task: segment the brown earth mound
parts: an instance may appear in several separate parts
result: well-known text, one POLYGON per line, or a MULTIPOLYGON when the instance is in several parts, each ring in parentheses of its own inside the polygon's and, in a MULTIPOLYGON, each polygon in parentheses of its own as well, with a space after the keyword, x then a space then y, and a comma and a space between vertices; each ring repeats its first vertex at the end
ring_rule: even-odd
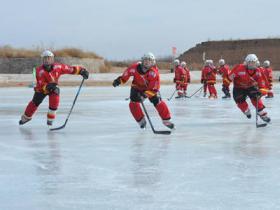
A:
POLYGON ((220 58, 225 59, 228 64, 232 66, 239 63, 243 62, 246 55, 250 53, 253 53, 257 55, 261 63, 265 60, 270 60, 271 64, 273 68, 279 70, 280 68, 280 39, 254 39, 250 40, 240 40, 218 41, 211 41, 203 42, 188 50, 178 57, 180 60, 184 60, 194 69, 201 69, 203 62, 203 54, 205 51, 205 59, 212 59, 216 64, 220 58))

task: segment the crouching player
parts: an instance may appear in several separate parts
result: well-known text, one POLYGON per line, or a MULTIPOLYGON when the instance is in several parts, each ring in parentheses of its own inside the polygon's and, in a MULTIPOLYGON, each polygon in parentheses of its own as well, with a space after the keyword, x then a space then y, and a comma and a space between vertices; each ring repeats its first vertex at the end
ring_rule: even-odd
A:
POLYGON ((169 110, 165 102, 161 98, 159 94, 160 82, 160 78, 154 55, 151 53, 147 53, 142 57, 141 61, 133 64, 126 69, 122 75, 117 78, 113 81, 113 86, 115 87, 127 82, 131 76, 133 79, 130 94, 130 101, 129 106, 131 113, 136 121, 137 121, 141 128, 146 128, 146 120, 144 114, 140 105, 141 100, 147 97, 154 106, 158 112, 161 118, 164 125, 173 130, 174 125, 171 121, 171 115, 169 110))

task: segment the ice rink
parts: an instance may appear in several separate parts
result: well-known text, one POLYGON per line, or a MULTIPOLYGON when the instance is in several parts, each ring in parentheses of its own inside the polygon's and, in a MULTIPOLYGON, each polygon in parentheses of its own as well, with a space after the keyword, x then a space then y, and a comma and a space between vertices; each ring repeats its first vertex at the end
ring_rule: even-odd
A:
MULTIPOLYGON (((280 208, 280 184, 279 180, 280 168, 280 112, 280 85, 274 85, 275 99, 264 99, 272 123, 266 127, 256 129, 255 124, 255 112, 252 107, 253 118, 249 120, 238 110, 233 100, 221 100, 221 84, 217 84, 220 99, 212 100, 194 96, 190 99, 178 99, 166 100, 174 90, 174 86, 162 86, 161 93, 170 108, 177 129, 170 135, 154 135, 148 125, 146 130, 140 130, 130 114, 128 104, 129 87, 83 87, 67 126, 62 130, 51 132, 46 125, 47 97, 32 121, 22 127, 18 127, 18 121, 27 104, 34 94, 32 88, 0 88, 0 210, 73 210, 114 210, 159 210, 189 210, 204 209, 211 210, 238 209, 251 210, 264 209, 271 210, 280 208)), ((54 127, 62 125, 68 113, 78 87, 61 87, 61 103, 54 127)), ((166 131, 150 101, 144 101, 156 129, 166 131)), ((199 88, 200 83, 189 86, 189 94, 199 88)))

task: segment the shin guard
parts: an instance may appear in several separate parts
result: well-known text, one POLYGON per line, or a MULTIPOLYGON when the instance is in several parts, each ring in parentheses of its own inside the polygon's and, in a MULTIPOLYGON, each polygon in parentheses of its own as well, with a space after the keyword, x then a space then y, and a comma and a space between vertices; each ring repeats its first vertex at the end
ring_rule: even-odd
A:
POLYGON ((162 120, 169 120, 171 118, 169 109, 168 108, 165 102, 164 101, 160 101, 156 106, 155 108, 156 108, 162 120))
POLYGON ((245 100, 244 102, 238 102, 237 105, 242 112, 245 113, 249 108, 248 104, 245 100))
POLYGON ((144 116, 144 115, 139 102, 132 102, 132 100, 129 104, 130 111, 134 118, 137 122, 141 121, 141 120, 144 116))
MULTIPOLYGON (((258 111, 260 111, 264 109, 265 107, 261 99, 259 99, 258 102, 258 111)), ((251 101, 254 106, 255 108, 256 106, 256 100, 255 99, 251 99, 251 101)))
POLYGON ((36 111, 38 107, 38 105, 37 107, 33 101, 30 101, 27 107, 26 108, 24 115, 29 118, 32 118, 33 115, 36 111))

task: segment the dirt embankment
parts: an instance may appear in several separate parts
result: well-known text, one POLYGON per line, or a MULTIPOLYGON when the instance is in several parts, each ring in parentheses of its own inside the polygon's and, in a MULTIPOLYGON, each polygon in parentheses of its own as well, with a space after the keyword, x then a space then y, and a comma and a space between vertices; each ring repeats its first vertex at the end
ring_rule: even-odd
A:
POLYGON ((188 50, 178 57, 181 60, 185 60, 194 69, 199 69, 202 67, 203 59, 203 54, 205 51, 205 58, 214 60, 216 64, 220 58, 225 59, 228 64, 232 66, 239 63, 243 62, 246 55, 250 53, 253 53, 257 55, 261 63, 265 60, 269 59, 274 70, 280 70, 280 39, 254 39, 250 40, 240 40, 218 41, 213 41, 203 42, 188 50))
MULTIPOLYGON (((28 74, 32 73, 32 69, 37 66, 41 65, 41 58, 37 57, 33 57, 29 58, 0 58, 0 74, 28 74)), ((86 67, 91 73, 95 73, 100 72, 100 69, 105 66, 104 59, 83 58, 65 57, 56 57, 55 60, 60 63, 66 63, 70 65, 82 65, 86 67)))

